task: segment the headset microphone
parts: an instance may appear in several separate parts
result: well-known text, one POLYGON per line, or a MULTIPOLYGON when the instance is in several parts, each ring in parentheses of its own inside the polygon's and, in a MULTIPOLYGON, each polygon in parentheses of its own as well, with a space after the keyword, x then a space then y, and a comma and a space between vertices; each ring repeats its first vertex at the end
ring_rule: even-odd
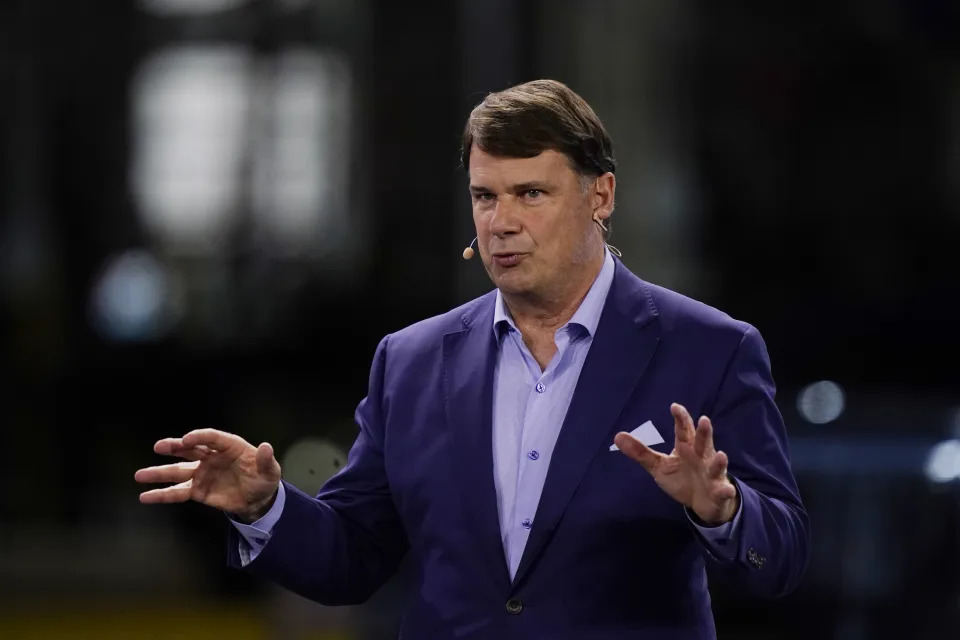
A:
MULTIPOLYGON (((474 251, 473 246, 479 238, 475 237, 468 247, 464 248, 462 255, 464 260, 470 260, 475 254, 475 249, 474 251)), ((595 215, 593 220, 603 232, 607 232, 607 228, 599 216, 595 215)), ((614 255, 621 257, 622 253, 615 247, 605 243, 614 255)))
POLYGON ((477 242, 478 238, 476 236, 471 242, 469 246, 464 249, 462 255, 464 260, 469 260, 474 256, 475 252, 472 246, 477 242))

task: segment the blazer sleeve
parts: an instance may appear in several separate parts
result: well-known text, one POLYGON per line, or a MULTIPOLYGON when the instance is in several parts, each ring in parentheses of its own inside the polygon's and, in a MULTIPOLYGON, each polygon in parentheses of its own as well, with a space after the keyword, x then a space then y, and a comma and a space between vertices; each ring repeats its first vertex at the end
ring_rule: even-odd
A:
POLYGON ((725 371, 710 416, 714 425, 716 449, 727 452, 729 463, 728 471, 735 479, 741 498, 742 519, 735 551, 729 559, 721 558, 704 545, 704 554, 711 572, 757 596, 776 597, 788 594, 798 586, 806 567, 809 549, 809 522, 790 465, 785 425, 774 400, 775 390, 766 346, 756 329, 748 326, 725 371))
POLYGON ((251 563, 242 568, 239 556, 239 539, 234 527, 229 527, 228 564, 272 581, 309 599, 329 605, 362 603, 394 574, 408 549, 408 540, 393 501, 384 466, 384 420, 382 402, 388 336, 378 345, 371 370, 368 394, 354 413, 360 432, 348 456, 347 465, 323 486, 316 497, 312 497, 285 482, 286 502, 269 542, 251 563))

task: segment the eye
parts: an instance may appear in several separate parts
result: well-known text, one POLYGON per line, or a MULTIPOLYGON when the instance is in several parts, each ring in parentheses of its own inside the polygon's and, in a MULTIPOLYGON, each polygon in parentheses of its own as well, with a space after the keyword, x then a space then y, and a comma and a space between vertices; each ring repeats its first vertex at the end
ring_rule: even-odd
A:
POLYGON ((495 199, 495 195, 486 191, 485 193, 475 193, 473 196, 474 201, 481 202, 490 202, 495 199))
POLYGON ((526 197, 529 199, 536 199, 542 196, 543 192, 539 189, 530 189, 525 192, 526 197))

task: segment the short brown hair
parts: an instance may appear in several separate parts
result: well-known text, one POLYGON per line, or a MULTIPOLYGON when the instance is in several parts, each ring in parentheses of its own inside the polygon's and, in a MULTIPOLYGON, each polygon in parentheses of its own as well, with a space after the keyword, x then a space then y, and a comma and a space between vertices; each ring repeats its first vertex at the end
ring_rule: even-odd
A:
POLYGON ((473 109, 466 123, 462 138, 461 161, 465 170, 469 170, 469 155, 474 144, 484 152, 495 156, 521 158, 534 157, 547 150, 555 150, 566 155, 577 172, 583 175, 599 176, 607 172, 615 172, 616 164, 609 135, 601 121, 587 102, 563 83, 553 80, 536 80, 490 94, 473 109))

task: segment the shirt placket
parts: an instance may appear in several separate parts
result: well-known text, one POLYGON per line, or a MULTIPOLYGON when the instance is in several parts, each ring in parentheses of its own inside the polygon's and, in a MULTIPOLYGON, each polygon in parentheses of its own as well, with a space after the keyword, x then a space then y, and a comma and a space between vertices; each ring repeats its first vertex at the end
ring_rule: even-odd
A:
POLYGON ((543 486, 549 463, 549 457, 543 449, 544 422, 551 414, 548 404, 554 400, 549 396, 557 375, 563 364, 565 354, 569 345, 569 335, 565 327, 558 334, 556 343, 558 350, 545 371, 540 374, 539 367, 527 349, 522 349, 534 384, 529 392, 519 440, 521 449, 517 458, 519 468, 517 474, 516 503, 513 516, 513 526, 522 544, 518 545, 518 554, 522 551, 533 525, 541 493, 524 489, 529 486, 543 486))

